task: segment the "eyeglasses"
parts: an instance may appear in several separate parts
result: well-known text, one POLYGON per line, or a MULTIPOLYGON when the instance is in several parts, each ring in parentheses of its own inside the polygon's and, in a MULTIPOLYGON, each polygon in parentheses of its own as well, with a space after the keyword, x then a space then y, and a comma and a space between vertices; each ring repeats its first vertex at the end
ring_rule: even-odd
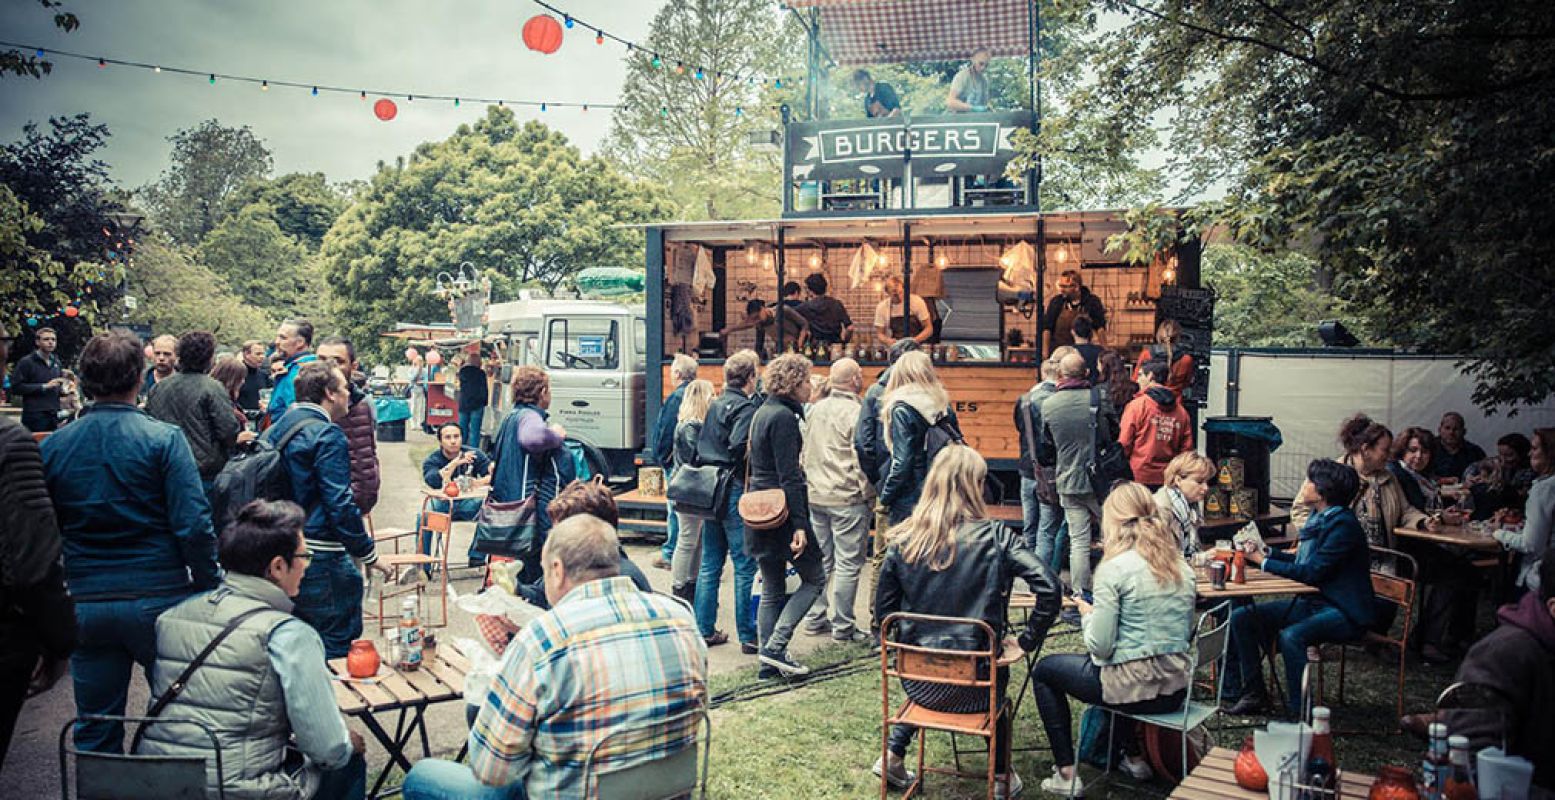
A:
POLYGON ((293 560, 299 559, 307 561, 311 563, 315 556, 314 552, 310 550, 305 550, 293 554, 293 560))

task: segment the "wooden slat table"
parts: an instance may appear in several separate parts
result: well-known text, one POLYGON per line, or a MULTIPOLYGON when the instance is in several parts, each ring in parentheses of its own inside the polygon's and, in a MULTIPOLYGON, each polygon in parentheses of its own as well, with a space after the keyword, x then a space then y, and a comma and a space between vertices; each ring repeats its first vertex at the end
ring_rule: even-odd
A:
POLYGON ((663 495, 650 496, 642 494, 639 490, 635 489, 615 496, 617 508, 646 511, 665 511, 666 499, 663 495))
POLYGON ((1319 590, 1309 585, 1287 578, 1270 574, 1248 565, 1246 582, 1241 584, 1233 583, 1228 580, 1224 589, 1214 589, 1209 579, 1207 568, 1195 568, 1196 577, 1195 588, 1198 596, 1205 599, 1252 598, 1285 595, 1314 594, 1319 590))
POLYGON ((1478 551, 1500 553, 1505 549, 1491 534, 1475 534, 1467 526, 1443 526, 1434 531, 1420 530, 1402 527, 1394 529, 1394 536, 1446 545, 1455 546, 1478 551))
POLYGON ((335 698, 342 713, 358 718, 385 750, 390 758, 367 796, 376 799, 391 770, 397 766, 408 773, 412 765, 404 752, 411 737, 419 733, 424 758, 431 754, 424 716, 425 710, 432 704, 463 700, 464 679, 470 668, 468 661, 451 643, 441 643, 434 656, 425 660, 420 670, 400 672, 385 664, 381 666, 377 677, 363 680, 347 678, 346 658, 337 658, 328 662, 336 677, 333 683, 335 698), (397 711, 395 731, 392 737, 375 716, 397 711))
MULTIPOLYGON (((1215 747, 1204 758, 1172 792, 1168 800, 1267 800, 1269 794, 1265 791, 1255 792, 1244 789, 1237 785, 1234 774, 1235 751, 1225 748, 1215 747)), ((1376 780, 1373 776, 1358 773, 1342 772, 1340 786, 1340 798, 1368 798, 1371 784, 1376 780)))

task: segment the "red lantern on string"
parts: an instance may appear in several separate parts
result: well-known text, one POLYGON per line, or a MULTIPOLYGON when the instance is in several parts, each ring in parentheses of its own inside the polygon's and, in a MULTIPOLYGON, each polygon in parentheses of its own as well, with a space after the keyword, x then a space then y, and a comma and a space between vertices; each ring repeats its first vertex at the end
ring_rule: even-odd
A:
POLYGON ((395 118, 397 114, 397 106, 393 101, 387 98, 381 98, 373 104, 373 111, 376 117, 382 121, 389 121, 395 118))
POLYGON ((64 316, 71 318, 76 318, 79 314, 79 309, 75 306, 67 306, 64 311, 64 316))
POLYGON ((564 34, 561 24, 555 19, 548 15, 541 14, 530 18, 522 28, 522 37, 525 45, 531 49, 546 54, 551 54, 557 51, 561 45, 564 34))

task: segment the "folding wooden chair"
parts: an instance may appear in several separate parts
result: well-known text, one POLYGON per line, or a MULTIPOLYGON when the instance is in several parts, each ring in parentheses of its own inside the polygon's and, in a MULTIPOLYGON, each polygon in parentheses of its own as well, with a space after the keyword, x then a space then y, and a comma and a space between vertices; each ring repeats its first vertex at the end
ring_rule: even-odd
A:
MULTIPOLYGON (((1370 574, 1374 593, 1378 599, 1397 605, 1402 621, 1400 637, 1394 638, 1388 633, 1366 632, 1362 642, 1397 648, 1398 653, 1395 724, 1403 716, 1405 671, 1406 656, 1417 594, 1418 563, 1411 555, 1374 545, 1371 549, 1373 554, 1388 559, 1401 568, 1407 565, 1407 577, 1374 571, 1370 574)), ((1349 645, 1340 645, 1338 696, 1341 704, 1344 700, 1346 655, 1349 645)))

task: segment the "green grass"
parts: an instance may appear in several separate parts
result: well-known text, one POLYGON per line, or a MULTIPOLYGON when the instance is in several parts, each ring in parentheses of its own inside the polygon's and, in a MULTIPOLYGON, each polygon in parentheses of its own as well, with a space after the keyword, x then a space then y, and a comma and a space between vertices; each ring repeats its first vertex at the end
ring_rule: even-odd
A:
MULTIPOLYGON (((723 705, 712 712, 713 735, 709 777, 709 797, 750 799, 857 798, 877 796, 879 783, 869 769, 880 752, 881 699, 878 660, 858 674, 801 685, 775 696, 723 705)), ((1394 733, 1394 689, 1396 659, 1376 660, 1359 650, 1351 650, 1347 664, 1345 704, 1337 702, 1338 663, 1327 667, 1327 696, 1334 709, 1337 752, 1342 769, 1373 774, 1385 764, 1409 765, 1418 761, 1421 745, 1406 735, 1394 733)), ((1162 781, 1139 784, 1117 773, 1104 777, 1099 770, 1081 767, 1091 797, 1160 798, 1172 788, 1162 781)), ((1452 667, 1427 667, 1411 661, 1406 672, 1406 710, 1428 708, 1436 693, 1452 680, 1452 667)), ((1029 688, 1015 720, 1015 747, 1048 747, 1029 688)), ((1052 756, 1046 751, 1014 753, 1014 767, 1026 782, 1025 798, 1042 796, 1036 784, 1051 771, 1052 756)), ((1266 720, 1222 717, 1210 721, 1211 735, 1220 745, 1235 748, 1266 720)), ((985 798, 981 785, 935 775, 928 782, 929 795, 936 798, 985 798)), ((819 650, 803 659, 812 666, 868 656, 863 647, 838 645, 819 650)), ((754 667, 712 678, 711 694, 751 688, 757 682, 754 667)), ((928 763, 950 767, 952 758, 948 734, 929 734, 928 763)), ((1078 633, 1070 629, 1048 638, 1043 653, 1081 652, 1078 633)), ((963 767, 974 770, 986 767, 982 756, 962 756, 963 767)), ((1026 675, 1023 662, 1014 668, 1011 687, 1018 687, 1026 675)), ((962 738, 962 749, 977 749, 978 741, 962 738)), ((1081 706, 1072 703, 1072 719, 1077 727, 1081 706)), ((901 702, 900 688, 893 688, 892 704, 901 702)), ((916 752, 909 751, 909 763, 916 761, 916 752)))

